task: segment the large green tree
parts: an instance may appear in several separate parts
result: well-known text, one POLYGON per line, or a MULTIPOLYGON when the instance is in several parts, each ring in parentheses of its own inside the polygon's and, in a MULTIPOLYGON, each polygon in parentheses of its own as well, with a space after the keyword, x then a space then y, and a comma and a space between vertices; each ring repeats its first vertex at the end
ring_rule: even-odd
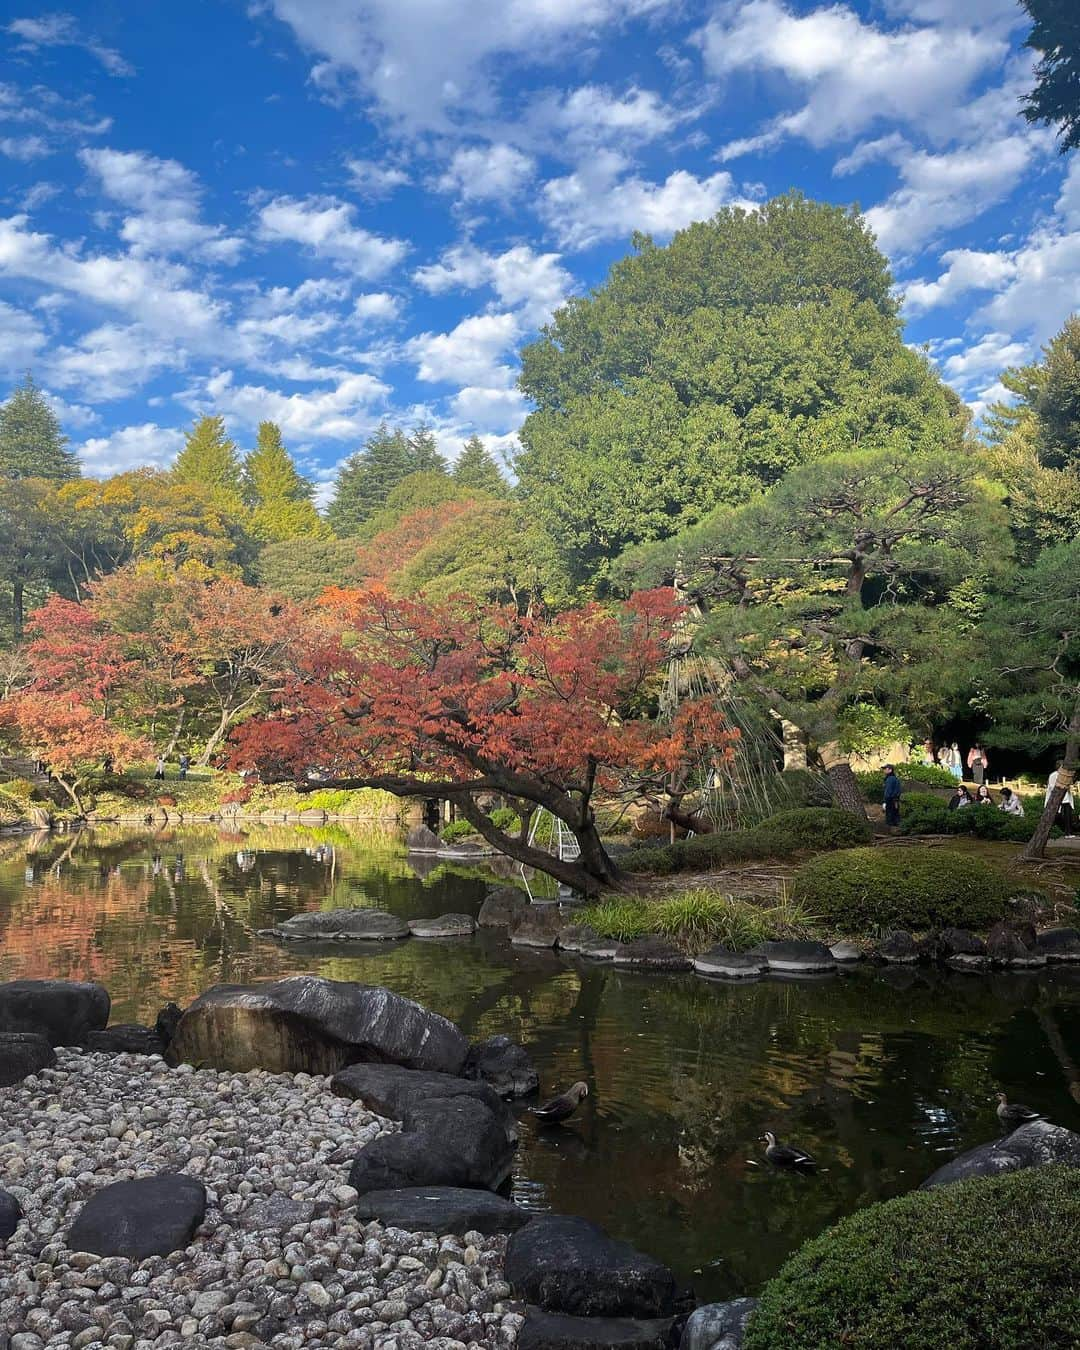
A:
POLYGON ((174 481, 204 488, 238 503, 242 500, 242 466, 236 445, 227 434, 223 417, 205 414, 196 421, 173 465, 172 474, 174 481))
POLYGON ((495 497, 505 497, 508 493, 508 485, 495 460, 478 435, 473 434, 466 442, 452 470, 453 480, 462 488, 479 491, 495 497))
POLYGON ((300 475, 282 440, 280 428, 272 421, 263 421, 258 428, 256 445, 245 458, 243 466, 243 496, 251 512, 251 531, 257 539, 274 542, 318 535, 327 531, 312 502, 313 485, 300 475))
POLYGON ((357 547, 354 540, 313 537, 306 537, 268 544, 259 551, 253 570, 258 585, 298 602, 314 599, 327 587, 351 584, 351 572, 356 562, 357 547))
POLYGON ((22 383, 16 387, 7 402, 0 406, 0 478, 36 478, 65 481, 79 477, 80 471, 77 455, 68 448, 68 441, 61 429, 57 418, 29 374, 22 383))
POLYGON ((1023 101, 1022 112, 1029 122, 1057 127, 1062 153, 1080 147, 1080 10, 1074 0, 1021 0, 1021 4, 1033 21, 1033 27, 1024 45, 1040 56, 1035 69, 1036 85, 1023 101))
POLYGON ((348 458, 340 468, 327 514, 331 525, 340 537, 355 536, 366 521, 385 504, 390 492, 406 477, 413 472, 416 458, 408 437, 401 429, 391 430, 384 422, 376 430, 361 449, 348 458))
POLYGON ((514 465, 529 509, 564 546, 576 575, 583 579, 629 544, 674 535, 722 504, 737 505, 799 465, 849 450, 886 448, 933 430, 939 440, 954 440, 967 416, 921 355, 904 346, 888 266, 860 214, 790 194, 751 212, 732 207, 677 234, 665 249, 638 236, 635 253, 614 266, 607 281, 588 296, 572 298, 522 355, 521 389, 537 405, 521 429, 523 448, 514 465))
POLYGON ((412 472, 434 472, 446 474, 448 464, 438 449, 437 441, 428 423, 420 423, 413 430, 408 439, 412 472))

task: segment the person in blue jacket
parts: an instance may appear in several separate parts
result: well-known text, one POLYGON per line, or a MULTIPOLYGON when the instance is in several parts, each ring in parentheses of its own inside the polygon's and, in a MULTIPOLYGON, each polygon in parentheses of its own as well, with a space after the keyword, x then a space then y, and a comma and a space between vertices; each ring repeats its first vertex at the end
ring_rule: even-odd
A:
POLYGON ((884 770, 884 786, 883 801, 886 825, 891 827, 898 826, 900 822, 900 799, 902 791, 902 787, 893 765, 887 764, 884 770))

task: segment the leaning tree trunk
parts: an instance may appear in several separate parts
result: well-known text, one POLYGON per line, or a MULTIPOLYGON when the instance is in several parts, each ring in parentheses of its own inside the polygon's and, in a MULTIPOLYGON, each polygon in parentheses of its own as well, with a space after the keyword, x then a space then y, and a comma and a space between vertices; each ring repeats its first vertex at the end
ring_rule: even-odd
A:
POLYGON ((182 731, 186 714, 186 706, 181 706, 173 730, 170 741, 164 752, 164 757, 166 760, 171 759, 176 750, 182 731))
POLYGON ((1075 781, 1077 768, 1080 763, 1080 698, 1073 709, 1068 728, 1063 761, 1058 770, 1055 788, 1048 798, 1034 834, 1021 854, 1021 861, 1037 861, 1044 858, 1047 843, 1066 793, 1075 781))
POLYGON ((819 754, 826 772, 836 807, 841 810, 865 820, 867 815, 860 788, 858 782, 847 758, 830 746, 820 749, 819 754))
POLYGON ((202 752, 195 762, 197 767, 209 767, 213 754, 224 739, 229 728, 230 721, 233 714, 229 709, 222 712, 218 725, 209 738, 202 752))

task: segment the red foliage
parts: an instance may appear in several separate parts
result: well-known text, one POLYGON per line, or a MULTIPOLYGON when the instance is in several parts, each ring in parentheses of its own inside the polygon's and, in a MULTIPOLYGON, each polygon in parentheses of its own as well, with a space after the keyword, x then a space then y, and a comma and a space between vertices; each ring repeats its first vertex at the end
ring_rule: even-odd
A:
POLYGON ((434 506, 420 508, 403 517, 391 528, 383 531, 358 550, 354 575, 365 578, 369 582, 384 582, 408 565, 419 551, 427 545, 450 524, 476 508, 475 500, 448 500, 434 506))

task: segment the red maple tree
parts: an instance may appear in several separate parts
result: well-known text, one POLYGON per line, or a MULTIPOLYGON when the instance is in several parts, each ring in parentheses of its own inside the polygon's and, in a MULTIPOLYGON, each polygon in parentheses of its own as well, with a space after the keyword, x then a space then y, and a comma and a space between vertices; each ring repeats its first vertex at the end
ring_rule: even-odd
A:
POLYGON ((595 796, 656 796, 691 757, 726 754, 731 740, 715 704, 707 698, 686 702, 673 722, 659 723, 649 715, 678 611, 671 591, 640 592, 619 610, 592 605, 551 618, 519 615, 513 607, 481 607, 465 597, 443 603, 397 598, 376 587, 365 591, 330 591, 320 602, 329 621, 323 639, 309 649, 298 677, 286 682, 270 715, 253 718, 232 733, 233 767, 258 770, 266 780, 296 779, 302 786, 377 787, 402 797, 447 797, 484 838, 504 853, 590 895, 627 880, 602 844, 594 811, 595 796), (481 808, 480 798, 501 793, 525 816, 541 807, 565 823, 581 847, 578 859, 560 859, 529 843, 524 826, 517 836, 499 829, 481 808))

